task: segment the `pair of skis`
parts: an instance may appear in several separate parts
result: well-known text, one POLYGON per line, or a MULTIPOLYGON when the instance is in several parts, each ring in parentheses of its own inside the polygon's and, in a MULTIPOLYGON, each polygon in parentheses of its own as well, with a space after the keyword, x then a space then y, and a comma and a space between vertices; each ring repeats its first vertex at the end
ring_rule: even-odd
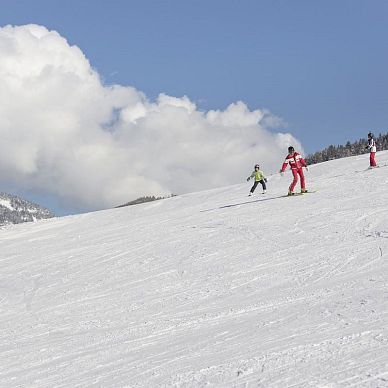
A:
POLYGON ((303 193, 301 192, 295 193, 291 195, 287 194, 282 196, 283 197, 291 197, 302 196, 306 194, 316 193, 316 189, 315 191, 311 191, 303 192, 303 193))
POLYGON ((387 167, 388 165, 388 164, 384 164, 382 165, 378 165, 374 167, 369 167, 363 170, 357 170, 354 172, 359 173, 369 171, 371 171, 377 168, 387 167))

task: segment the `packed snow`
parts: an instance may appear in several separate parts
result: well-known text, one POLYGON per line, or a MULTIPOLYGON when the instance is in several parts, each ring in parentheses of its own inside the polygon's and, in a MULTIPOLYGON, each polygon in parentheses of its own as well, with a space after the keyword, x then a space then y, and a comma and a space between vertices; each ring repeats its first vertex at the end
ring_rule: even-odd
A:
MULTIPOLYGON (((312 166, 306 174, 307 188, 317 192, 295 197, 285 197, 292 174, 268 176, 268 194, 262 195, 259 189, 249 198, 250 183, 184 195, 140 205, 5 227, 0 230, 0 387, 278 387, 388 387, 388 166, 388 151, 376 154, 381 168, 367 170, 368 155, 336 160, 312 166)), ((242 182, 250 172, 250 167, 242 173, 242 182)))

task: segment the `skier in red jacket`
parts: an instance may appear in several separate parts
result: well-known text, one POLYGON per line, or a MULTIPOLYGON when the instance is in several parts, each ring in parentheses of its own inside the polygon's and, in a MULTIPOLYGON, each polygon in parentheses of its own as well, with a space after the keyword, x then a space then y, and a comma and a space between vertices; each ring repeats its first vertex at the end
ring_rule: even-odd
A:
POLYGON ((284 162, 280 171, 281 175, 285 171, 288 165, 290 165, 292 173, 294 178, 289 188, 288 195, 294 195, 294 189, 298 181, 298 175, 300 176, 301 184, 301 193, 306 193, 307 191, 305 187, 305 178, 303 172, 303 166, 308 170, 307 165, 304 159, 299 153, 295 152, 294 147, 290 146, 288 149, 288 154, 284 162))

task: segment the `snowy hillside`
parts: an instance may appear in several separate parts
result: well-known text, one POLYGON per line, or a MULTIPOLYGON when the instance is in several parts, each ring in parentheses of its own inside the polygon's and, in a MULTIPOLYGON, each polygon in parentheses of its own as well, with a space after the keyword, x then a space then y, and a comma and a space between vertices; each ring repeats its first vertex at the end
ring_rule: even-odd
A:
MULTIPOLYGON (((275 387, 388 387, 388 167, 367 171, 368 155, 314 165, 306 175, 308 187, 318 192, 292 198, 280 198, 287 190, 291 174, 269 176, 267 194, 248 198, 249 183, 176 197, 141 205, 8 227, 0 231, 0 387, 7 387, 275 387)), ((388 151, 376 154, 380 164, 388 163, 388 151)), ((249 174, 242 171, 242 180, 249 174)))
POLYGON ((0 226, 8 224, 14 224, 33 221, 50 218, 55 216, 48 210, 34 203, 25 200, 17 196, 5 193, 0 193, 0 226))

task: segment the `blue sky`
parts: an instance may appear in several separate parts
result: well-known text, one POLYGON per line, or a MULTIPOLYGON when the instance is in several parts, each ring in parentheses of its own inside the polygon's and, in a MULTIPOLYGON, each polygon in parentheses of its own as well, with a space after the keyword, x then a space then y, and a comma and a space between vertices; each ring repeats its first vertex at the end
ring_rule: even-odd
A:
POLYGON ((223 108, 233 101, 242 100, 251 108, 265 107, 288 122, 288 129, 301 140, 308 153, 334 143, 339 143, 365 136, 366 131, 385 131, 388 127, 388 1, 382 0, 301 1, 258 0, 136 1, 117 0, 17 1, 2 1, 0 25, 13 24, 37 23, 56 30, 72 44, 78 45, 106 82, 134 86, 152 98, 161 92, 176 96, 186 95, 204 110, 223 108))
POLYGON ((153 100, 162 92, 177 97, 187 95, 201 110, 224 109, 230 104, 242 100, 251 110, 265 108, 288 123, 285 129, 300 140, 307 154, 331 144, 340 144, 363 137, 371 130, 376 133, 388 131, 388 0, 343 0, 339 1, 279 0, 211 0, 129 1, 121 0, 13 1, 1 0, 0 26, 35 23, 57 31, 71 44, 79 47, 107 85, 115 84, 133 86, 153 100))

